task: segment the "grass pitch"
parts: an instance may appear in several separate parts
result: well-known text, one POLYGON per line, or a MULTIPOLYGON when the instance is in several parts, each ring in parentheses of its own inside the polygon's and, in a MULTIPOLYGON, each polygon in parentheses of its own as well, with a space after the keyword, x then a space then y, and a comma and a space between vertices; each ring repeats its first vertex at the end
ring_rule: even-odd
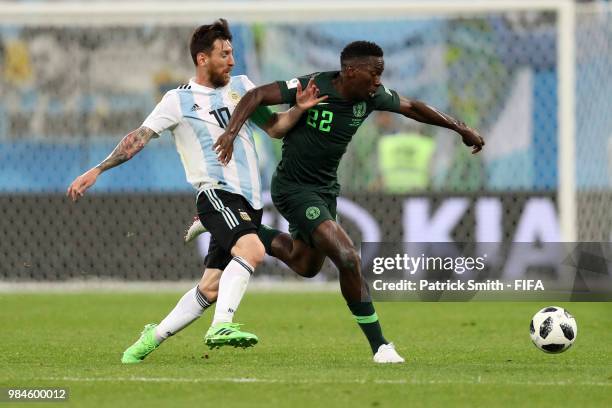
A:
POLYGON ((165 343, 141 364, 126 366, 120 363, 121 352, 136 339, 145 323, 159 321, 174 305, 181 294, 98 293, 94 294, 0 294, 0 387, 68 387, 70 394, 69 401, 51 404, 62 406, 162 407, 173 406, 245 407, 311 407, 486 406, 553 406, 612 407, 612 303, 562 303, 578 320, 578 336, 573 348, 561 355, 548 355, 536 349, 529 340, 528 327, 531 316, 546 304, 538 303, 377 303, 377 310, 387 337, 408 361, 402 365, 374 365, 364 337, 350 315, 339 293, 247 293, 236 319, 260 337, 260 344, 251 349, 224 349, 209 351, 203 344, 202 337, 211 320, 212 310, 208 310, 201 319, 165 343))

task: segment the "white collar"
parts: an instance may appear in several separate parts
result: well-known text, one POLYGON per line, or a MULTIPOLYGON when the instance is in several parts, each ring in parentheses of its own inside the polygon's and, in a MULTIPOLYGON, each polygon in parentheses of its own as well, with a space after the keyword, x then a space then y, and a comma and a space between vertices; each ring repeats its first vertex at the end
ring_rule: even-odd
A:
POLYGON ((189 80, 189 85, 190 85, 192 89, 199 90, 205 92, 214 92, 225 88, 230 85, 231 80, 231 78, 229 83, 228 84, 222 87, 217 88, 213 88, 202 85, 195 82, 195 77, 194 77, 189 80))

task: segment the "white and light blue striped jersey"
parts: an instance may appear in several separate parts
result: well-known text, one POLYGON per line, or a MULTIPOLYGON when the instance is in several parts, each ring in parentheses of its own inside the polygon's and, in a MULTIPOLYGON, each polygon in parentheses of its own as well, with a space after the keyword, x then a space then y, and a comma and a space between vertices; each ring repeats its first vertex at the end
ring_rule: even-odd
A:
POLYGON ((262 208, 261 180, 259 171, 258 158, 255 148, 254 133, 255 124, 249 119, 239 132, 234 144, 233 156, 227 166, 221 166, 213 149, 213 145, 224 131, 237 104, 243 95, 255 85, 245 76, 232 76, 230 81, 226 86, 214 89, 197 84, 192 77, 189 83, 167 92, 142 125, 159 134, 165 130, 171 130, 177 149, 185 170, 187 181, 199 192, 210 189, 220 189, 243 196, 255 210, 262 208))

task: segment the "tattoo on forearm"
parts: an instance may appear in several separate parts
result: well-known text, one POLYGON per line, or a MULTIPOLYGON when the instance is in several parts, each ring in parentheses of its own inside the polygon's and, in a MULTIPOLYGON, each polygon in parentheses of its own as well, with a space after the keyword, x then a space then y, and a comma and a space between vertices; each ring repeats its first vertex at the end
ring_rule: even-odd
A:
POLYGON ((119 143, 107 158, 98 165, 96 167, 103 171, 107 170, 125 162, 133 157, 137 153, 144 148, 144 147, 155 134, 152 130, 145 127, 141 127, 126 135, 119 143))

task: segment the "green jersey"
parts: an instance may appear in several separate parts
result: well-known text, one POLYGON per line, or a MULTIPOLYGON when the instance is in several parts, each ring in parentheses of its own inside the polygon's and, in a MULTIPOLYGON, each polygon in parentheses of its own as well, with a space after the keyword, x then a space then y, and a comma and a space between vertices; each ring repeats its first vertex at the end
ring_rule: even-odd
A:
POLYGON ((327 99, 303 114, 297 124, 283 138, 282 157, 276 171, 276 182, 282 185, 288 184, 311 190, 339 194, 340 188, 337 179, 337 170, 341 159, 358 128, 373 111, 378 110, 399 112, 400 100, 396 92, 381 85, 372 97, 365 101, 355 103, 344 99, 333 86, 332 80, 340 75, 338 71, 331 71, 295 78, 287 82, 279 81, 283 102, 294 106, 298 80, 305 89, 309 80, 313 76, 321 95, 328 95, 327 99))

